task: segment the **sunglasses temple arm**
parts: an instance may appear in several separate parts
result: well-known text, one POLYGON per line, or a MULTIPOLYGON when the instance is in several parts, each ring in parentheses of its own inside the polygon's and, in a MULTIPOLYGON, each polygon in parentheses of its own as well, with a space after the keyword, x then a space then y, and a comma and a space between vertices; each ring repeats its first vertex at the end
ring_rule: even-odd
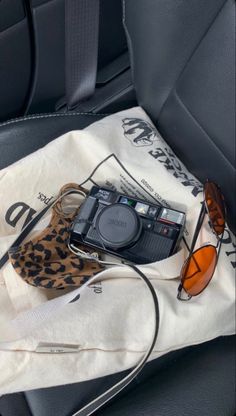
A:
POLYGON ((218 262, 218 261, 221 249, 223 238, 224 233, 223 232, 221 236, 218 240, 218 242, 216 247, 217 251, 217 264, 218 262))
MULTIPOLYGON (((189 252, 189 258, 192 256, 195 246, 200 230, 202 226, 203 222, 206 212, 205 204, 203 202, 202 205, 199 215, 197 223, 193 237, 191 246, 189 252)), ((196 266, 197 270, 195 273, 199 272, 200 270, 199 266, 194 256, 193 255, 193 260, 196 266)), ((181 290, 179 286, 180 292, 181 290)), ((192 275, 191 277, 193 277, 192 275)), ((189 265, 188 266, 189 268, 189 265)))
POLYGON ((199 215, 197 223, 193 237, 192 242, 190 249, 190 253, 191 255, 193 251, 199 234, 200 229, 201 229, 206 212, 205 205, 206 204, 202 203, 202 207, 199 215))

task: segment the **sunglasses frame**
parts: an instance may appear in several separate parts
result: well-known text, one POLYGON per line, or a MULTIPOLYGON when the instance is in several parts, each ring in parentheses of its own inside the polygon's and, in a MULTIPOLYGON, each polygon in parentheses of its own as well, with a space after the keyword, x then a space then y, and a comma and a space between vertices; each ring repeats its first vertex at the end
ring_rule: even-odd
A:
MULTIPOLYGON (((216 252, 216 259, 214 268, 211 277, 206 285, 203 289, 194 295, 190 295, 184 288, 184 281, 192 278, 192 276, 187 278, 182 277, 178 288, 177 299, 181 301, 186 301, 190 300, 193 296, 197 296, 203 292, 209 284, 214 274, 217 265, 221 247, 223 237, 225 228, 225 222, 224 227, 220 237, 216 232, 209 213, 209 209, 206 200, 205 190, 204 193, 204 199, 202 203, 202 207, 198 219, 197 224, 195 229, 191 246, 189 250, 189 254, 181 270, 180 276, 181 275, 186 265, 189 261, 192 256, 196 253, 205 247, 209 246, 214 248, 216 252), (212 230, 217 239, 217 243, 216 246, 212 244, 205 244, 200 247, 196 250, 194 250, 197 240, 205 218, 208 213, 209 223, 212 230), (180 297, 183 290, 187 296, 187 298, 180 297)), ((226 219, 226 208, 224 198, 219 186, 214 183, 207 180, 204 186, 204 190, 207 184, 211 183, 215 185, 222 196, 222 200, 224 211, 224 219, 226 219)), ((199 268, 197 264, 195 265, 199 268)))

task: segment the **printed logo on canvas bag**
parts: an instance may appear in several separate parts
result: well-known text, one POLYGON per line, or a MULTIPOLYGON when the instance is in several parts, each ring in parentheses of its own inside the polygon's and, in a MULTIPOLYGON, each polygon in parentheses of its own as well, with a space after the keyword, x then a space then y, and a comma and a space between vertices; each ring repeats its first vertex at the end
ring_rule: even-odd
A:
POLYGON ((137 147, 151 146, 156 144, 156 147, 148 152, 149 156, 150 155, 159 162, 177 179, 186 187, 193 187, 191 192, 195 197, 202 192, 202 186, 200 182, 196 179, 190 176, 190 175, 175 155, 158 134, 156 129, 148 122, 144 120, 137 118, 126 118, 122 120, 123 124, 124 133, 125 137, 129 140, 131 144, 137 147), (163 146, 158 147, 158 142, 163 146))

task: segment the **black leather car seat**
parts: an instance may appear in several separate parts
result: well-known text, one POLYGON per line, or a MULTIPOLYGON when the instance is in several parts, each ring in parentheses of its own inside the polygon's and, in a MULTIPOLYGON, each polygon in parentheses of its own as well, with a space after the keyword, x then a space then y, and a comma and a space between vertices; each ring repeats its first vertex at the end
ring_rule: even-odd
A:
POLYGON ((235 0, 190 0, 186 1, 162 0, 125 0, 125 18, 138 102, 149 114, 166 140, 192 173, 204 182, 208 176, 222 187, 228 206, 228 212, 231 225, 235 233, 236 201, 233 190, 235 182, 235 23, 235 0))
POLYGON ((50 141, 71 130, 82 129, 86 127, 90 124, 105 116, 101 114, 74 112, 68 113, 57 113, 39 114, 10 120, 0 124, 0 147, 1 151, 0 162, 0 170, 7 166, 22 158, 44 146, 50 141))
MULTIPOLYGON (((229 218, 231 226, 235 230, 235 207, 234 192, 235 182, 234 139, 234 49, 235 45, 234 28, 235 1, 231 0, 125 0, 124 4, 124 15, 133 69, 133 73, 139 104, 143 106, 157 125, 166 140, 191 171, 203 181, 208 177, 220 183, 229 205, 229 218)), ((116 400, 100 411, 96 415, 183 416, 197 415, 206 416, 235 416, 235 337, 226 337, 170 354, 149 364, 145 370, 144 375, 137 379, 120 400, 116 400)), ((0 412, 4 416, 20 415, 47 416, 68 416, 113 382, 119 375, 84 383, 25 393, 24 396, 14 395, 0 399, 0 412), (24 413, 15 412, 14 400, 23 401, 24 413)), ((53 123, 48 130, 49 117, 35 120, 31 119, 0 126, 0 145, 8 154, 7 164, 39 147, 59 134, 76 126, 79 128, 90 123, 90 116, 52 116, 53 123), (13 142, 17 149, 17 153, 12 149, 13 142)))
MULTIPOLYGON (((0 5, 0 59, 1 63, 0 76, 0 120, 21 115, 25 112, 30 93, 32 100, 29 110, 30 113, 54 111, 56 104, 65 94, 65 0, 10 0, 1 0, 0 5), (26 5, 31 3, 31 13, 26 5)), ((118 58, 127 53, 127 45, 122 23, 122 6, 120 0, 105 0, 100 0, 100 28, 98 62, 98 70, 100 74, 100 78, 105 83, 102 74, 105 69, 118 58)))

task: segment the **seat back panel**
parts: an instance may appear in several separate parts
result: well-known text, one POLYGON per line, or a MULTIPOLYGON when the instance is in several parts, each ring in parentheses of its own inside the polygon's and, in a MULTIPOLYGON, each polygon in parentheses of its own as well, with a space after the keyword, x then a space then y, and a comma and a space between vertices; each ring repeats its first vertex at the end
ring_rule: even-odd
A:
POLYGON ((126 0, 124 4, 125 10, 125 20, 132 60, 134 79, 138 100, 151 117, 166 140, 192 173, 202 181, 209 179, 216 181, 222 188, 226 198, 230 225, 234 232, 236 212, 235 193, 235 80, 234 72, 235 52, 235 0, 175 0, 134 0, 126 0))

